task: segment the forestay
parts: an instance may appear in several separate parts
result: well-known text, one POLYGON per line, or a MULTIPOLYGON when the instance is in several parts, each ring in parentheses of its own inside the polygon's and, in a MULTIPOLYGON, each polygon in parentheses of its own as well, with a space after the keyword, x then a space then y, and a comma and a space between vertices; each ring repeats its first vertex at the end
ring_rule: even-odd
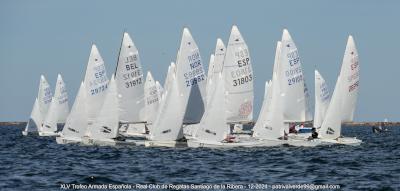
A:
POLYGON ((237 27, 235 24, 232 28, 227 48, 223 66, 223 70, 225 79, 225 86, 226 96, 225 103, 227 108, 226 113, 227 120, 229 123, 242 122, 250 122, 253 118, 253 101, 254 97, 253 92, 253 79, 254 77, 251 64, 251 59, 249 51, 247 46, 244 40, 237 27))
POLYGON ((128 33, 124 32, 123 39, 121 45, 118 61, 116 72, 115 76, 117 84, 119 105, 118 112, 120 121, 124 123, 132 123, 141 122, 145 121, 144 116, 139 114, 143 111, 145 106, 144 99, 144 80, 142 68, 138 50, 130 37, 128 33))

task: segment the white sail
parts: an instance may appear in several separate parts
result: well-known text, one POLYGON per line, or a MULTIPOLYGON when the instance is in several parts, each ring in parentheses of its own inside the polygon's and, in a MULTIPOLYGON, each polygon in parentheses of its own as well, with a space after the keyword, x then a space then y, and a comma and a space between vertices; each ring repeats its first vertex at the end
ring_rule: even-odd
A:
POLYGON ((164 89, 158 80, 157 82, 156 80, 156 85, 158 92, 159 96, 158 94, 159 97, 160 99, 164 91, 164 89))
POLYGON ((167 90, 169 87, 170 82, 171 84, 172 75, 176 75, 174 73, 176 72, 171 70, 172 66, 174 69, 176 66, 174 62, 171 62, 169 66, 168 67, 167 75, 165 79, 164 85, 164 89, 167 90))
POLYGON ((279 81, 277 75, 273 75, 273 79, 271 87, 272 89, 272 98, 270 102, 270 112, 267 112, 264 123, 261 124, 264 125, 260 128, 255 129, 253 136, 271 140, 281 138, 284 134, 285 127, 284 123, 283 114, 283 109, 282 105, 283 101, 281 94, 279 81))
POLYGON ((281 90, 285 97, 285 101, 283 106, 284 116, 284 120, 287 122, 301 122, 309 120, 308 118, 311 118, 311 115, 308 104, 308 92, 306 88, 303 73, 302 66, 297 48, 290 35, 288 31, 284 28, 282 38, 282 47, 280 59, 281 69, 281 90))
POLYGON ((213 78, 214 62, 214 54, 211 54, 209 63, 208 68, 206 88, 207 98, 206 97, 207 102, 206 100, 206 106, 211 97, 212 93, 211 88, 213 88, 213 84, 216 82, 213 83, 212 78, 213 78))
POLYGON ((214 54, 213 61, 213 68, 211 73, 209 69, 209 73, 207 77, 207 101, 212 97, 208 95, 213 95, 213 91, 215 91, 216 87, 216 82, 215 82, 218 78, 219 77, 219 73, 222 72, 223 68, 223 64, 225 56, 226 48, 222 40, 218 38, 217 41, 214 54))
POLYGON ((89 129, 90 133, 89 132, 91 138, 99 140, 109 139, 116 138, 118 135, 119 122, 118 105, 119 104, 118 97, 116 81, 113 75, 109 83, 108 90, 105 92, 107 93, 105 97, 104 102, 95 121, 94 122, 93 127, 89 129))
POLYGON ((353 117, 358 90, 359 80, 359 67, 358 56, 353 38, 349 36, 342 64, 340 73, 338 77, 332 97, 324 120, 321 127, 320 133, 322 138, 329 139, 334 139, 338 138, 341 134, 341 123, 348 120, 353 117), (343 113, 349 114, 349 116, 344 116, 343 113), (346 105, 350 103, 350 107, 346 105))
POLYGON ((272 96, 272 81, 266 81, 265 86, 264 98, 260 112, 256 122, 253 128, 254 133, 255 132, 259 131, 259 129, 264 127, 264 124, 266 120, 266 117, 270 111, 271 100, 272 96))
POLYGON ((209 79, 209 77, 213 75, 214 67, 214 54, 211 54, 209 63, 208 68, 207 79, 207 83, 209 79))
POLYGON ((96 46, 93 43, 91 50, 87 66, 84 80, 85 88, 87 92, 87 97, 86 101, 87 107, 88 121, 89 127, 96 118, 98 113, 100 110, 104 101, 104 98, 106 94, 106 90, 108 85, 108 79, 104 62, 96 46))
POLYGON ((353 37, 349 36, 344 56, 340 75, 345 79, 342 79, 343 83, 343 87, 347 89, 343 89, 344 93, 344 98, 342 104, 342 122, 352 122, 354 118, 354 113, 355 111, 359 88, 359 69, 360 71, 358 53, 353 37))
POLYGON ((314 122, 313 126, 317 128, 320 128, 324 119, 330 100, 330 93, 327 85, 324 79, 316 69, 315 72, 315 107, 314 118, 314 122))
POLYGON ((150 135, 150 139, 158 141, 172 141, 177 140, 183 137, 182 129, 182 125, 184 114, 183 105, 182 107, 184 97, 179 93, 178 85, 178 81, 174 71, 175 71, 175 65, 171 65, 170 75, 169 77, 170 81, 166 89, 164 89, 163 97, 160 103, 158 113, 153 125, 149 126, 150 135))
POLYGON ((38 99, 36 98, 34 103, 33 108, 31 112, 30 118, 28 122, 24 131, 24 132, 28 133, 29 132, 36 132, 38 131, 38 127, 40 127, 42 123, 42 117, 40 112, 38 99))
POLYGON ((206 75, 204 70, 200 53, 198 47, 191 34, 188 28, 184 28, 180 45, 178 59, 177 57, 176 76, 178 81, 178 88, 180 93, 183 97, 182 101, 182 105, 185 111, 184 123, 199 123, 204 112, 204 107, 206 100, 206 75))
POLYGON ((60 74, 58 74, 57 79, 54 96, 52 99, 49 109, 49 110, 45 118, 42 129, 43 132, 56 132, 57 130, 57 123, 65 123, 65 121, 67 117, 69 112, 68 97, 66 87, 64 82, 60 74))
POLYGON ((140 114, 145 107, 144 98, 144 80, 141 63, 138 50, 130 37, 128 33, 124 32, 123 39, 121 45, 116 73, 115 75, 117 84, 118 91, 119 107, 119 119, 125 123, 140 122, 144 121, 140 114))
POLYGON ((145 100, 145 119, 147 123, 152 124, 154 121, 156 117, 158 111, 159 103, 161 99, 159 91, 160 91, 159 87, 149 71, 148 71, 144 86, 145 100))
POLYGON ((212 78, 216 80, 215 82, 216 88, 211 97, 210 102, 207 103, 207 109, 204 114, 198 128, 195 133, 195 137, 200 140, 211 141, 223 141, 230 132, 230 128, 226 121, 225 112, 225 101, 224 78, 221 71, 219 74, 213 74, 218 78, 212 78))
POLYGON ((64 127, 62 131, 62 136, 67 137, 80 139, 81 138, 85 135, 87 129, 87 125, 88 121, 87 114, 86 97, 87 93, 84 82, 82 82, 79 89, 73 105, 71 111, 66 120, 64 127))
POLYGON ((235 122, 247 122, 253 120, 253 101, 254 97, 253 92, 253 79, 254 77, 251 64, 251 59, 249 51, 247 46, 244 40, 237 27, 235 24, 232 28, 227 48, 223 66, 223 70, 225 79, 225 84, 226 96, 225 103, 227 107, 226 113, 227 121, 232 123, 235 122))

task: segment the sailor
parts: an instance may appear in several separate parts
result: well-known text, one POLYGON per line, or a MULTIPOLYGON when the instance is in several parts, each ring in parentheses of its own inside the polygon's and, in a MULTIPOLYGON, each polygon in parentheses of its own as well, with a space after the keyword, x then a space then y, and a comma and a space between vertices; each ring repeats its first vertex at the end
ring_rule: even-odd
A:
POLYGON ((317 139, 318 138, 318 134, 315 127, 312 128, 312 133, 310 137, 307 139, 310 140, 317 139))
POLYGON ((296 130, 296 126, 294 125, 292 125, 289 129, 289 133, 293 133, 296 134, 299 132, 296 130))

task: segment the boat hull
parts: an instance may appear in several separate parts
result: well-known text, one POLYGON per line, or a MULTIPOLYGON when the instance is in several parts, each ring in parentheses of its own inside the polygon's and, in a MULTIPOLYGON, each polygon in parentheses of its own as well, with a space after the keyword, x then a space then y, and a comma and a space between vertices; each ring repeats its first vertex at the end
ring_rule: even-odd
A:
POLYGON ((244 147, 248 148, 253 147, 270 147, 279 146, 285 143, 283 142, 285 141, 275 140, 267 140, 253 139, 241 140, 237 142, 227 142, 209 141, 205 141, 194 139, 190 139, 186 142, 188 142, 188 147, 196 148, 200 148, 204 147, 209 148, 227 148, 244 147))
POLYGON ((355 137, 341 137, 334 140, 326 139, 321 139, 321 141, 325 143, 336 144, 346 145, 353 146, 359 146, 362 142, 362 140, 360 140, 355 137))
POLYGON ((101 140, 85 137, 82 139, 82 143, 85 145, 105 146, 143 146, 144 144, 144 140, 125 140, 123 141, 111 139, 105 139, 101 140))
POLYGON ((148 140, 144 141, 145 146, 148 147, 187 147, 187 142, 175 141, 155 141, 148 140))
POLYGON ((59 133, 58 132, 39 132, 39 134, 38 132, 39 136, 46 137, 50 137, 57 136, 55 137, 59 136, 59 133))
POLYGON ((57 137, 56 136, 56 140, 57 144, 76 144, 81 142, 82 140, 78 138, 69 138, 61 136, 57 137))

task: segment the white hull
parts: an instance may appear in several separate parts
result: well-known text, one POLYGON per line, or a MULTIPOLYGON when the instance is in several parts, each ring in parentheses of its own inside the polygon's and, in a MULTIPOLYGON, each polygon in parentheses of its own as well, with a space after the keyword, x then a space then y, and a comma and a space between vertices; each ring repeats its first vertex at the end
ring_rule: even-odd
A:
POLYGON ((310 140, 304 139, 303 140, 299 139, 293 139, 289 138, 289 140, 287 142, 288 145, 298 147, 313 147, 321 145, 326 145, 328 144, 323 142, 319 139, 314 139, 310 140))
POLYGON ((148 147, 187 147, 187 143, 186 142, 174 141, 153 141, 147 140, 145 141, 144 142, 145 146, 148 147))
POLYGON ((46 137, 44 136, 50 137, 55 136, 59 136, 59 133, 57 132, 39 132, 39 136, 41 136, 46 137))
POLYGON ((29 135, 28 134, 28 132, 26 131, 22 131, 22 135, 25 136, 29 135))
POLYGON ((285 141, 277 140, 265 140, 253 139, 241 140, 237 142, 227 142, 207 141, 203 141, 195 139, 190 139, 187 141, 188 147, 197 148, 205 147, 208 148, 225 148, 246 147, 246 148, 253 147, 270 147, 279 146, 285 143, 285 141))
POLYGON ((135 133, 123 132, 125 133, 120 133, 122 136, 136 138, 146 138, 150 135, 149 134, 141 133, 135 133))
POLYGON ((360 140, 354 137, 340 137, 342 138, 338 138, 334 140, 326 139, 321 139, 322 142, 326 143, 335 144, 339 144, 353 146, 359 146, 362 142, 362 140, 360 140))
POLYGON ((123 141, 111 139, 105 139, 101 140, 93 139, 88 137, 84 137, 82 141, 83 144, 86 145, 106 146, 142 146, 144 145, 144 141, 142 140, 125 140, 123 141))
POLYGON ((78 138, 71 138, 60 136, 55 138, 57 139, 56 140, 57 144, 73 144, 80 143, 82 140, 78 138))

